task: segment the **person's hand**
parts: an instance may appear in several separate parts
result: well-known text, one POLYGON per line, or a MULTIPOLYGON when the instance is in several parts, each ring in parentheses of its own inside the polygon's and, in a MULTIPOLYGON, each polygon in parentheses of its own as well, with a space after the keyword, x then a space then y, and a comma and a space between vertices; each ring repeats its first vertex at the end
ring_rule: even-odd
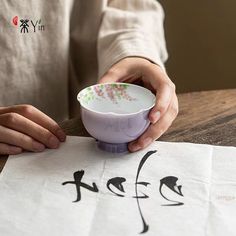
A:
POLYGON ((54 149, 59 147, 60 142, 65 142, 66 136, 62 130, 56 122, 46 115, 34 107, 30 105, 15 105, 17 106, 5 107, 0 107, 0 155, 5 154, 13 155, 18 154, 24 151, 41 152, 46 148, 50 148, 54 149))
POLYGON ((178 102, 177 97, 175 91, 175 87, 174 83, 170 80, 168 76, 164 70, 160 67, 143 58, 133 57, 129 57, 120 61, 111 67, 104 76, 100 79, 99 83, 118 82, 134 83, 139 84, 149 89, 156 94, 156 103, 154 107, 149 114, 149 119, 151 124, 147 130, 136 140, 130 143, 129 144, 129 150, 132 152, 145 148, 155 140, 159 138, 169 127, 172 123, 176 117, 178 113, 178 102))

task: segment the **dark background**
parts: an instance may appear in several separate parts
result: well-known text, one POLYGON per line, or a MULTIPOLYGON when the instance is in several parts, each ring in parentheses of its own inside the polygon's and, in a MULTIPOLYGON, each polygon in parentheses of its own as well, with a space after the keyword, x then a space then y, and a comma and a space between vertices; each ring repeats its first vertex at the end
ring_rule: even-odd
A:
POLYGON ((177 92, 182 92, 221 89, 232 88, 236 88, 236 0, 177 0, 159 0, 163 7, 165 12, 165 31, 169 58, 166 64, 167 71, 170 77, 175 83, 177 87, 177 92))

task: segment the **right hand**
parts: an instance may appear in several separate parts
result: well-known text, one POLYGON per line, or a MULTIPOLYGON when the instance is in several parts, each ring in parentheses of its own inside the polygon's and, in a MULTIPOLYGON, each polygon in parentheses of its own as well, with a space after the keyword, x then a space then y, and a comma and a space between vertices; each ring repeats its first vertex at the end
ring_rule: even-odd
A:
POLYGON ((24 151, 41 152, 46 148, 56 149, 60 146, 60 142, 64 142, 66 138, 65 134, 56 122, 46 115, 34 107, 30 105, 15 105, 17 106, 4 107, 0 107, 0 155, 6 154, 11 155, 19 154, 24 151))

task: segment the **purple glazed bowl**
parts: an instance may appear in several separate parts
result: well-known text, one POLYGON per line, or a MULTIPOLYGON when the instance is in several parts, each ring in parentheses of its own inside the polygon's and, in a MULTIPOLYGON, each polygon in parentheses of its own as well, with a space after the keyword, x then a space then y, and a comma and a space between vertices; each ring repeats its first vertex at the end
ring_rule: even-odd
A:
POLYGON ((88 87, 79 92, 77 98, 81 106, 81 113, 82 121, 89 134, 98 140, 98 147, 108 152, 117 153, 127 152, 128 150, 127 146, 129 142, 138 138, 148 127, 150 123, 148 116, 151 109, 155 104, 156 97, 148 90, 142 87, 136 85, 123 83, 109 83, 105 84, 99 84, 88 87))

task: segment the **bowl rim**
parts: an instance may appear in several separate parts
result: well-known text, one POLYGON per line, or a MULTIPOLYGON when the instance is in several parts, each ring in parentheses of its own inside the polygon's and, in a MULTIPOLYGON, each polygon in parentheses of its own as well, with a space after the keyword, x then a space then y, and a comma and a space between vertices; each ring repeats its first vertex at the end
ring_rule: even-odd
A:
POLYGON ((123 117, 124 116, 130 116, 145 112, 146 111, 151 110, 155 105, 156 101, 156 97, 150 90, 146 88, 135 84, 119 82, 106 82, 108 83, 96 84, 92 85, 85 88, 80 91, 77 96, 77 100, 80 104, 80 106, 90 112, 102 115, 110 115, 123 117), (113 84, 117 84, 128 85, 133 87, 137 87, 147 91, 149 93, 153 96, 153 98, 152 105, 148 106, 147 108, 141 109, 140 110, 136 112, 127 113, 123 114, 125 113, 107 112, 103 112, 97 111, 95 110, 84 106, 81 101, 80 98, 81 93, 85 90, 89 88, 90 88, 101 85, 111 85, 113 84))

